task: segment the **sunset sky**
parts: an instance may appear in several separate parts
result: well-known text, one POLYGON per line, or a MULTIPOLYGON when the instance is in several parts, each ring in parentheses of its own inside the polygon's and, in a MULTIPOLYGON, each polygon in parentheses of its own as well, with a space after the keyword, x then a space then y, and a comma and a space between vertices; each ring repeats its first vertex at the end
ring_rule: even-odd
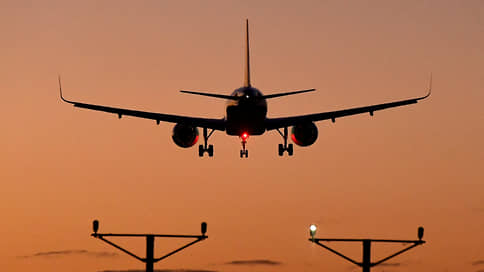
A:
MULTIPOLYGON (((484 271, 484 1, 274 1, 26 1, 0 0, 0 141, 1 219, 0 268, 4 271, 59 271, 92 272, 110 270, 144 269, 142 263, 90 237, 92 219, 100 220, 100 232, 199 234, 201 221, 208 222, 208 239, 155 265, 155 269, 207 270, 221 272, 281 272, 360 271, 359 268, 307 241, 309 224, 318 224, 318 237, 416 239, 417 226, 424 226, 426 244, 390 261, 391 266, 376 267, 371 271, 470 271, 484 271), (312 147, 295 147, 294 157, 278 157, 277 146, 283 140, 275 130, 248 140, 249 159, 239 159, 240 139, 217 131, 209 140, 214 146, 214 158, 199 158, 197 146, 187 149, 178 148, 171 139, 173 124, 128 117, 119 120, 116 115, 75 108, 60 101, 56 75, 61 74, 66 99, 132 109, 221 119, 226 108, 223 100, 178 93, 182 89, 229 94, 243 84, 245 19, 250 21, 252 84, 265 94, 316 87, 317 92, 269 100, 269 116, 291 116, 374 104, 426 95, 430 72, 434 76, 432 97, 413 105, 366 114, 317 123, 320 137, 312 147)), ((156 241, 157 257, 185 242, 173 239, 156 241)), ((360 260, 361 245, 335 243, 331 245, 360 260)), ((115 239, 123 245, 144 256, 144 240, 115 239)), ((385 257, 404 246, 398 244, 390 246, 374 246, 373 257, 385 257)))

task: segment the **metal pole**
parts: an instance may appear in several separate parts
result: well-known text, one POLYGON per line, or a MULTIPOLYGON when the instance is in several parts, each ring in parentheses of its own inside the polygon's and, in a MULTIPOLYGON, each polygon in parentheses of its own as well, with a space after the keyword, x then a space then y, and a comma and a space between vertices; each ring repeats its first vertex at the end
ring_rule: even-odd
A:
POLYGON ((146 235, 146 261, 145 259, 146 267, 146 272, 153 272, 154 268, 154 236, 152 235, 146 235))
POLYGON ((362 264, 363 272, 370 272, 371 264, 371 240, 366 240, 366 239, 362 241, 363 243, 363 260, 362 264))

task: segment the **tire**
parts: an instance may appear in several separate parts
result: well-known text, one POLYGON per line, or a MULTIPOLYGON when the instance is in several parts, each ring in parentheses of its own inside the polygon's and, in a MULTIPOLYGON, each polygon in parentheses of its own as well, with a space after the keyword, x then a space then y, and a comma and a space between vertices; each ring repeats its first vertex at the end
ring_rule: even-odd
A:
POLYGON ((204 149, 203 145, 199 145, 199 157, 203 157, 204 149))
POLYGON ((213 157, 213 145, 209 145, 208 149, 208 153, 209 157, 213 157))
POLYGON ((287 149, 289 157, 290 156, 294 155, 293 154, 293 144, 289 144, 287 149))
POLYGON ((248 150, 246 150, 245 153, 245 157, 248 158, 248 150))
POLYGON ((282 144, 279 144, 278 147, 278 152, 279 156, 283 156, 284 150, 284 148, 282 144))

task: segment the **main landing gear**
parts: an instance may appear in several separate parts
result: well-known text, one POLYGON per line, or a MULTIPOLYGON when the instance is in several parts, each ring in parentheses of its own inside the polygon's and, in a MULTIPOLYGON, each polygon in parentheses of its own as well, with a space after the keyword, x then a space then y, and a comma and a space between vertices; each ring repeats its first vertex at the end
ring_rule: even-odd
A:
POLYGON ((293 144, 287 144, 288 132, 288 128, 286 127, 284 127, 284 133, 281 132, 280 129, 276 129, 283 138, 284 142, 284 144, 279 144, 278 147, 278 152, 279 156, 283 156, 285 150, 286 152, 287 150, 288 155, 291 156, 293 155, 293 144))
POLYGON ((242 159, 245 155, 246 159, 248 156, 248 150, 246 149, 246 145, 248 137, 249 136, 247 132, 246 134, 245 132, 240 136, 242 140, 242 149, 240 151, 240 156, 242 159))
POLYGON ((210 133, 207 132, 207 128, 203 128, 203 133, 204 143, 203 145, 199 145, 199 156, 202 157, 203 157, 205 152, 207 152, 209 157, 213 157, 213 145, 207 145, 208 140, 211 135, 213 134, 214 130, 213 128, 210 132, 210 133))

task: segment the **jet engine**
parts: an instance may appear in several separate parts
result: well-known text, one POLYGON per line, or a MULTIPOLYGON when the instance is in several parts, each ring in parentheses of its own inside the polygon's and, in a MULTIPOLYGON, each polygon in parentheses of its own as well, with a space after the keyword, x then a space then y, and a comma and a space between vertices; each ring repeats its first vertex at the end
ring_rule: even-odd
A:
POLYGON ((187 148, 192 146, 196 144, 198 140, 199 134, 197 127, 181 124, 176 124, 173 129, 172 138, 176 145, 183 148, 187 148))
POLYGON ((315 124, 311 122, 312 123, 305 123, 296 125, 292 127, 291 139, 292 139, 294 143, 300 146, 308 146, 313 144, 316 140, 318 136, 318 130, 315 124))

